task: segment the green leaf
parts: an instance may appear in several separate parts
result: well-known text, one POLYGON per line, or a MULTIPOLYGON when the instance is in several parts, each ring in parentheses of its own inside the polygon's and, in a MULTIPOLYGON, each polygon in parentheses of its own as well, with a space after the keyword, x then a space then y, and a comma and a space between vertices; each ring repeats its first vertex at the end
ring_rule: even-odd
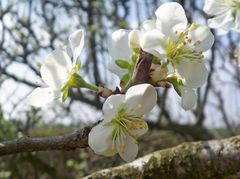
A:
POLYGON ((129 65, 130 65, 127 61, 119 59, 118 58, 115 62, 118 67, 119 65, 119 67, 124 69, 128 69, 129 65))

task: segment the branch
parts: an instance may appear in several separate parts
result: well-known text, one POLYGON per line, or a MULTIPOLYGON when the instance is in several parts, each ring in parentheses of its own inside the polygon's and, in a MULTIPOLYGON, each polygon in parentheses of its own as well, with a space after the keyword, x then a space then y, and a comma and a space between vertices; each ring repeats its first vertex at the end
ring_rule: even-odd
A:
MULTIPOLYGON (((1 156, 18 153, 27 152, 39 151, 62 150, 73 150, 79 148, 84 148, 88 147, 88 135, 91 130, 92 127, 87 127, 83 129, 83 130, 62 136, 39 138, 24 137, 16 140, 0 142, 0 156, 1 156)), ((141 50, 139 53, 138 61, 135 67, 134 72, 133 79, 133 84, 136 84, 147 83, 149 79, 149 71, 152 61, 152 55, 149 54, 141 50)))
POLYGON ((37 138, 25 137, 18 139, 10 141, 5 141, 0 143, 0 156, 19 153, 27 152, 40 151, 61 150, 73 150, 79 148, 84 148, 88 147, 88 135, 91 129, 91 127, 85 127, 84 129, 66 135, 60 136, 49 137, 37 138))
POLYGON ((179 179, 184 178, 220 178, 228 176, 235 174, 239 172, 240 164, 240 136, 236 136, 228 139, 199 142, 184 143, 176 147, 164 150, 162 150, 149 154, 130 163, 117 167, 106 169, 92 174, 86 177, 86 179, 111 178, 126 178, 130 179, 141 178, 156 178, 161 179, 170 178, 168 179, 177 178, 179 179))

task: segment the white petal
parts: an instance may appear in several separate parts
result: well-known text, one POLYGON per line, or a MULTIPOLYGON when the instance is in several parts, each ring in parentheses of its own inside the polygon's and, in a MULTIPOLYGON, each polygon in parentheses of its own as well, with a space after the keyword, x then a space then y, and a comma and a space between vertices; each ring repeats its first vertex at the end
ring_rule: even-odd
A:
POLYGON ((140 84, 138 85, 137 85, 130 87, 126 93, 125 100, 126 105, 131 109, 132 107, 134 110, 135 114, 139 115, 140 114, 145 114, 151 111, 152 109, 155 105, 157 101, 157 93, 155 89, 152 85, 148 84, 140 84))
POLYGON ((115 116, 119 109, 119 106, 123 103, 125 99, 125 95, 118 94, 116 95, 112 95, 106 99, 106 100, 103 105, 103 107, 104 119, 105 121, 109 121, 115 116))
POLYGON ((144 33, 139 30, 132 30, 131 32, 130 30, 129 37, 129 47, 133 49, 134 48, 141 48, 140 45, 140 38, 143 34, 144 33))
POLYGON ((120 67, 116 65, 115 61, 111 60, 108 65, 108 70, 115 74, 116 74, 121 80, 123 76, 128 73, 128 70, 126 69, 120 68, 120 67))
POLYGON ((129 31, 122 29, 116 30, 118 31, 113 32, 111 38, 109 42, 109 52, 113 60, 119 59, 123 60, 127 60, 129 61, 131 60, 132 50, 129 48, 128 43, 128 37, 129 31))
POLYGON ((114 148, 112 151, 112 138, 113 126, 109 125, 106 125, 103 123, 104 121, 92 128, 88 136, 88 143, 91 149, 93 149, 96 154, 102 154, 100 155, 110 156, 115 154, 114 152, 114 148))
POLYGON ((143 120, 135 120, 128 128, 130 135, 134 137, 134 138, 138 138, 140 136, 144 134, 148 131, 148 127, 147 123, 143 120))
POLYGON ((214 28, 220 29, 221 31, 222 32, 218 35, 223 35, 229 31, 230 29, 234 27, 234 19, 232 15, 232 13, 230 10, 227 14, 225 13, 224 13, 213 18, 208 20, 208 23, 209 27, 214 28))
POLYGON ((153 54, 153 55, 158 57, 161 58, 163 54, 166 54, 166 51, 165 46, 166 46, 164 38, 165 37, 160 30, 155 29, 153 30, 152 30, 145 32, 143 36, 140 40, 140 44, 143 50, 149 53, 153 54))
POLYGON ((194 30, 189 33, 189 37, 191 38, 193 42, 200 41, 200 44, 195 46, 194 50, 198 51, 199 53, 200 51, 202 52, 206 51, 211 48, 214 42, 214 36, 210 30, 209 27, 204 25, 205 26, 199 26, 194 30))
POLYGON ((186 110, 189 110, 193 108, 195 105, 197 101, 197 94, 195 90, 190 88, 184 87, 182 87, 180 88, 182 100, 181 106, 186 110))
POLYGON ((39 88, 34 89, 31 94, 27 97, 27 103, 30 105, 37 107, 42 107, 48 104, 54 100, 58 98, 60 98, 61 92, 59 91, 55 91, 51 88, 43 88, 37 87, 39 88))
POLYGON ((176 30, 182 30, 186 29, 187 25, 187 18, 185 14, 185 12, 182 6, 178 3, 172 2, 168 2, 170 3, 165 3, 158 8, 155 13, 155 14, 157 17, 156 24, 157 28, 161 30, 165 35, 170 35, 171 33, 175 33, 176 30))
POLYGON ((221 14, 226 11, 230 9, 228 8, 231 6, 224 5, 223 2, 221 4, 219 1, 215 0, 205 0, 204 9, 203 7, 204 12, 210 15, 216 15, 221 14))
POLYGON ((127 162, 129 162, 133 161, 136 157, 138 152, 138 148, 137 141, 133 138, 129 136, 128 135, 125 141, 124 140, 124 145, 122 148, 121 146, 117 148, 118 152, 122 158, 123 159, 127 162))
POLYGON ((145 20, 142 25, 144 29, 144 30, 149 31, 147 30, 152 30, 156 28, 156 21, 154 20, 145 20))
POLYGON ((203 85, 207 79, 208 75, 208 72, 204 64, 205 63, 194 62, 185 60, 181 60, 177 65, 177 70, 179 74, 185 81, 185 85, 193 88, 197 88, 203 85))
POLYGON ((124 60, 128 62, 132 62, 131 61, 132 50, 129 48, 128 43, 129 43, 128 36, 129 32, 128 31, 123 29, 120 29, 112 33, 111 39, 109 41, 109 53, 112 59, 113 60, 109 63, 108 68, 109 70, 117 75, 118 75, 121 79, 123 75, 127 73, 127 70, 121 68, 115 64, 115 60, 124 60))
POLYGON ((72 33, 69 37, 69 42, 71 49, 73 53, 73 61, 74 63, 72 64, 76 64, 77 59, 79 56, 83 48, 84 44, 84 30, 82 29, 80 29, 72 33))
POLYGON ((53 51, 48 55, 46 60, 41 67, 40 71, 43 81, 49 86, 53 88, 61 88, 68 78, 69 75, 72 67, 72 63, 71 60, 67 54, 63 51, 59 49, 57 49, 53 51))

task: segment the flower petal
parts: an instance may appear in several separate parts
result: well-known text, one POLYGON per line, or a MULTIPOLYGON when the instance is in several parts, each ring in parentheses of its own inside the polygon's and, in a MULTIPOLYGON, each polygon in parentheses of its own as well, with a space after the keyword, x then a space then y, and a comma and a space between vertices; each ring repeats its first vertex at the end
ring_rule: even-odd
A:
POLYGON ((179 3, 173 2, 168 2, 170 3, 165 3, 158 8, 155 13, 156 17, 157 15, 156 25, 158 29, 162 31, 165 35, 170 35, 171 33, 175 33, 176 30, 182 30, 186 29, 188 21, 183 8, 179 3))
POLYGON ((152 20, 145 20, 142 25, 144 29, 144 30, 149 31, 147 30, 152 30, 156 28, 156 21, 151 19, 152 20))
POLYGON ((69 42, 71 49, 73 53, 73 64, 76 64, 77 59, 79 56, 83 48, 84 44, 84 30, 82 29, 80 29, 72 33, 69 37, 69 42))
POLYGON ((138 147, 137 142, 133 137, 129 136, 128 135, 125 141, 124 139, 124 145, 122 146, 118 146, 117 151, 118 149, 118 152, 122 159, 123 159, 127 162, 131 162, 132 161, 136 158, 138 151, 138 147))
POLYGON ((88 136, 88 143, 91 149, 97 154, 108 156, 111 156, 115 154, 117 152, 112 149, 112 138, 113 126, 109 125, 105 125, 104 121, 92 128, 88 136))
POLYGON ((71 60, 67 54, 63 51, 59 49, 57 49, 53 51, 48 55, 46 60, 41 67, 40 71, 43 81, 49 86, 53 88, 61 88, 63 84, 67 81, 69 75, 72 67, 72 63, 71 60))
POLYGON ((161 58, 163 57, 163 54, 166 54, 166 50, 165 48, 166 46, 164 38, 165 37, 160 30, 155 29, 153 30, 152 30, 145 32, 143 36, 140 40, 140 44, 143 50, 149 53, 153 54, 153 55, 158 57, 161 58))
POLYGON ((31 94, 27 97, 27 103, 30 105, 37 107, 42 107, 48 104, 54 100, 55 99, 60 98, 61 94, 60 91, 55 91, 51 88, 43 88, 37 87, 39 88, 34 89, 31 94))
POLYGON ((108 69, 112 72, 116 74, 117 74, 121 79, 122 75, 126 74, 127 70, 125 69, 123 69, 116 65, 115 60, 120 60, 118 59, 124 60, 128 62, 132 62, 131 61, 132 50, 131 50, 128 45, 129 43, 128 36, 129 32, 128 31, 123 29, 120 29, 112 33, 111 39, 109 41, 109 53, 112 59, 111 63, 109 64, 108 69))
POLYGON ((128 70, 126 69, 120 68, 120 67, 116 65, 115 61, 111 60, 108 65, 108 69, 113 73, 119 77, 121 80, 123 76, 128 73, 128 70))
POLYGON ((191 38, 193 42, 200 41, 200 44, 195 46, 194 50, 198 51, 199 53, 200 51, 202 52, 206 51, 211 48, 214 42, 214 36, 210 30, 209 27, 204 25, 205 26, 199 26, 194 30, 189 33, 189 37, 191 38))
POLYGON ((119 109, 119 106, 123 103, 125 99, 125 95, 118 94, 116 95, 112 95, 106 99, 106 101, 104 102, 102 110, 103 110, 104 116, 104 121, 109 121, 115 116, 119 109))
POLYGON ((141 48, 140 45, 140 38, 143 34, 144 33, 139 30, 132 30, 131 32, 130 30, 129 37, 129 47, 133 49, 136 48, 141 48))
POLYGON ((129 48, 128 43, 128 37, 129 31, 122 29, 116 30, 118 31, 113 32, 111 38, 109 42, 109 52, 113 60, 119 59, 126 60, 131 60, 132 50, 129 48))
POLYGON ((148 84, 141 84, 137 85, 130 87, 126 93, 125 100, 125 102, 129 109, 134 109, 134 111, 133 112, 138 115, 145 114, 151 111, 152 109, 155 105, 157 101, 157 93, 155 89, 152 85, 148 84))
POLYGON ((204 12, 210 15, 216 15, 221 14, 226 11, 229 10, 229 6, 223 4, 223 1, 221 4, 219 1, 215 0, 205 0, 204 9, 203 7, 204 12))
POLYGON ((218 29, 218 33, 219 35, 223 35, 227 33, 230 29, 234 27, 234 19, 232 15, 232 13, 230 10, 228 13, 224 13, 220 15, 208 20, 208 23, 209 27, 213 28, 217 28, 218 29))
POLYGON ((197 94, 195 90, 191 88, 183 87, 180 88, 182 100, 181 105, 185 110, 189 110, 193 108, 195 105, 197 101, 197 94))
POLYGON ((185 85, 193 88, 197 88, 203 85, 207 79, 208 75, 208 72, 204 64, 205 63, 194 62, 185 60, 181 60, 177 65, 177 71, 181 77, 185 80, 185 85))

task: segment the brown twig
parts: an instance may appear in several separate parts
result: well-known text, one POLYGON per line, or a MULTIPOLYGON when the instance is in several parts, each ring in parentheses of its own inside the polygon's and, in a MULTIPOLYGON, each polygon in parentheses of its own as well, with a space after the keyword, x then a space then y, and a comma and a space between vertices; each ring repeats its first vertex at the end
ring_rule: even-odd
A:
POLYGON ((61 150, 73 150, 79 148, 84 148, 88 147, 88 135, 91 129, 91 127, 85 127, 84 129, 68 134, 62 136, 46 137, 39 138, 23 137, 19 139, 8 141, 0 142, 0 156, 19 153, 27 152, 40 151, 61 150))

